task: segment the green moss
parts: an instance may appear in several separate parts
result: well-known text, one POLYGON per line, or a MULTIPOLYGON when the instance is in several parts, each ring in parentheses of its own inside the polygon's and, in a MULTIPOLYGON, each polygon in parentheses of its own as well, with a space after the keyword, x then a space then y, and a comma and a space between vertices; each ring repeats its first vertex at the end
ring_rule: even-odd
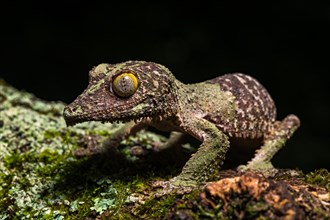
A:
POLYGON ((201 217, 209 216, 208 214, 202 215, 196 213, 196 210, 192 210, 192 203, 195 203, 197 195, 201 192, 197 190, 190 193, 183 195, 175 195, 177 194, 166 195, 159 198, 153 196, 148 199, 142 204, 135 209, 133 211, 134 216, 138 216, 139 218, 154 219, 176 219, 175 217, 179 216, 183 216, 190 217, 184 219, 198 219, 201 217), (174 216, 172 210, 175 206, 175 214, 174 216))
POLYGON ((269 209, 269 204, 265 203, 266 202, 258 201, 260 202, 252 203, 248 203, 245 209, 246 213, 246 218, 249 219, 259 219, 263 216, 260 216, 260 214, 269 209))
POLYGON ((330 192, 330 173, 325 169, 320 169, 306 175, 306 181, 309 183, 319 186, 324 187, 330 192))
POLYGON ((174 204, 177 198, 175 195, 168 195, 170 196, 165 196, 159 199, 157 199, 153 198, 147 201, 142 205, 140 206, 135 214, 136 216, 140 216, 143 218, 148 218, 146 217, 153 218, 160 218, 164 216, 174 204))

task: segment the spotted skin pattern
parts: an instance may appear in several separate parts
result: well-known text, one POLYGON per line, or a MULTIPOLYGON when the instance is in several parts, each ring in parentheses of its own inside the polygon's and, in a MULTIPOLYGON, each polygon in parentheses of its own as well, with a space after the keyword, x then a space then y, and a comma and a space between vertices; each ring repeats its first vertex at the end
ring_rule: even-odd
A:
POLYGON ((235 102, 237 107, 234 122, 230 123, 227 121, 219 121, 217 116, 209 119, 211 121, 231 136, 247 138, 258 138, 271 129, 276 117, 276 108, 274 103, 268 92, 266 90, 259 82, 250 76, 239 73, 227 74, 208 81, 207 82, 219 84, 222 91, 226 92, 227 91, 231 93, 235 98, 235 102))
POLYGON ((89 85, 82 94, 78 96, 74 102, 65 107, 63 115, 68 126, 87 121, 115 122, 116 121, 127 122, 125 126, 108 140, 109 145, 116 147, 121 141, 139 130, 148 126, 152 126, 160 130, 172 132, 170 140, 159 149, 167 148, 182 138, 184 134, 190 135, 201 141, 200 147, 187 162, 179 175, 169 180, 169 186, 185 187, 192 186, 207 180, 223 162, 232 140, 240 139, 242 143, 248 143, 252 140, 259 140, 260 146, 255 155, 247 164, 237 167, 241 171, 251 170, 271 174, 276 172, 270 161, 300 125, 299 118, 291 114, 281 121, 276 121, 276 110, 274 102, 265 88, 256 80, 250 76, 241 73, 227 74, 204 82, 193 84, 184 84, 176 79, 172 73, 164 66, 152 62, 140 61, 129 61, 117 64, 101 64, 92 69, 89 74, 89 85), (124 73, 131 73, 136 77, 138 84, 135 93, 126 97, 118 96, 114 90, 113 80, 124 73))

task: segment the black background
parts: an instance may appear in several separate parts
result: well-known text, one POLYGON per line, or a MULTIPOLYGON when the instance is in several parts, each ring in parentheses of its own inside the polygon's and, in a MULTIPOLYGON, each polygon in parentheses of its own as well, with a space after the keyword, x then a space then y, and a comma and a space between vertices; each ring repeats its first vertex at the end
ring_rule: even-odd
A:
POLYGON ((328 74, 330 70, 329 62, 330 44, 330 4, 317 1, 290 1, 283 4, 220 1, 210 2, 206 1, 166 3, 141 1, 116 3, 111 1, 104 3, 82 3, 78 1, 57 1, 53 4, 47 0, 46 3, 8 3, 0 7, 0 43, 0 77, 19 89, 26 90, 45 100, 70 102, 87 86, 88 72, 92 67, 102 62, 115 63, 130 60, 144 60, 158 62, 168 67, 182 82, 191 83, 206 80, 228 72, 244 72, 256 77, 270 92, 277 105, 279 119, 293 112, 301 118, 302 126, 274 161, 277 167, 298 168, 308 171, 323 167, 330 169, 329 115, 329 85, 328 74))

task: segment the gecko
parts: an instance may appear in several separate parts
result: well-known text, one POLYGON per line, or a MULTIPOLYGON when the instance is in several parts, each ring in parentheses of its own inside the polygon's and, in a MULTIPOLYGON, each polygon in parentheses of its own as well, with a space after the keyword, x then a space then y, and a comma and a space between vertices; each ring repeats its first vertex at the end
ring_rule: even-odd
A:
POLYGON ((125 122, 124 126, 110 138, 110 143, 116 148, 122 140, 140 130, 151 126, 162 131, 171 132, 168 142, 159 148, 166 149, 185 135, 189 135, 200 141, 200 146, 183 167, 179 175, 169 180, 171 184, 178 186, 192 185, 207 181, 210 176, 223 164, 226 154, 232 142, 244 144, 253 141, 259 145, 248 162, 237 167, 238 171, 256 171, 264 173, 276 170, 271 163, 273 156, 284 146, 286 142, 300 125, 300 119, 291 113, 282 120, 276 120, 276 105, 267 90, 255 79, 248 75, 240 73, 226 74, 203 82, 191 84, 185 84, 175 78, 169 69, 160 64, 144 61, 127 61, 116 64, 101 63, 89 71, 89 83, 86 89, 70 104, 64 108, 63 116, 68 126, 87 121, 116 122, 125 122))

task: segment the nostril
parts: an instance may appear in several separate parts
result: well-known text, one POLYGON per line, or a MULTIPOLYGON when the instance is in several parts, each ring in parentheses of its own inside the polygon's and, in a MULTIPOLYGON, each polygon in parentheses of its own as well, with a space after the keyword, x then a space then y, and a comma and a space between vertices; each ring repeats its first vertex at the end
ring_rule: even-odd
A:
POLYGON ((68 106, 67 105, 64 109, 63 114, 65 116, 70 116, 74 110, 68 106))
POLYGON ((80 114, 81 114, 81 107, 79 106, 73 105, 75 106, 69 105, 65 107, 63 113, 64 117, 68 118, 70 117, 74 117, 80 114))

